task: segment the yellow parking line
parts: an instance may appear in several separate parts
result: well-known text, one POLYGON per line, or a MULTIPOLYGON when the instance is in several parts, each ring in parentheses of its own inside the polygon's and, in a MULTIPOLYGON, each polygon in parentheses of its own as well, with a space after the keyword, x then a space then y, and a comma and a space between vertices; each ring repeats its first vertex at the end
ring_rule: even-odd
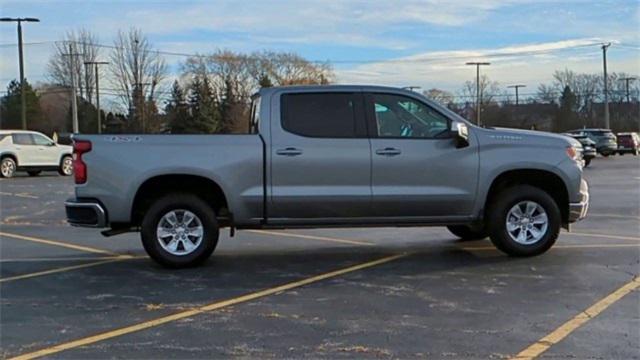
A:
MULTIPOLYGON (((635 248, 640 249, 640 245, 636 244, 579 244, 573 245, 570 244, 566 245, 554 245, 550 250, 559 249, 569 249, 592 248, 635 248)), ((476 251, 489 251, 493 250, 497 251, 496 247, 490 246, 483 246, 481 247, 462 247, 461 250, 476 251)))
POLYGON ((562 340, 587 322, 601 313, 613 304, 628 294, 640 287, 640 278, 636 277, 634 279, 616 290, 590 307, 563 324, 552 332, 539 340, 516 355, 513 359, 534 359, 562 340))
POLYGON ((36 277, 46 275, 63 272, 84 268, 91 267, 104 264, 124 260, 129 258, 126 257, 115 257, 108 260, 104 260, 82 264, 53 269, 37 272, 9 277, 4 278, 0 278, 0 283, 36 277))
POLYGON ((40 197, 24 193, 16 193, 0 192, 0 195, 3 195, 12 196, 26 198, 37 199, 40 197))
POLYGON ((247 230, 247 231, 260 234, 280 236, 300 238, 305 239, 322 241, 340 243, 355 245, 370 246, 376 245, 374 243, 363 241, 343 239, 329 237, 310 235, 292 233, 284 232, 271 231, 259 230, 247 230))
POLYGON ((593 213, 589 213, 588 216, 591 217, 605 217, 614 218, 633 219, 640 220, 640 216, 623 215, 617 214, 594 213, 593 213))
POLYGON ((65 257, 53 258, 47 257, 25 258, 14 258, 0 259, 0 263, 28 262, 61 262, 84 261, 96 261, 100 260, 121 259, 137 259, 148 258, 148 256, 140 255, 121 255, 117 256, 97 256, 85 257, 65 257))
POLYGON ((0 236, 8 237, 10 238, 29 241, 50 245, 62 247, 82 251, 93 253, 113 255, 114 256, 119 256, 119 254, 109 251, 70 243, 45 239, 3 232, 0 232, 0 236))
POLYGON ((13 358, 14 360, 21 359, 32 359, 53 354, 110 339, 190 317, 212 311, 265 297, 321 281, 390 262, 405 257, 410 254, 399 254, 384 257, 380 259, 363 263, 318 275, 312 277, 271 288, 251 293, 234 298, 209 304, 189 310, 184 311, 110 331, 95 335, 56 345, 33 352, 20 355, 13 358))
POLYGON ((601 234, 595 233, 573 232, 564 232, 563 235, 578 236, 592 237, 607 238, 636 241, 640 241, 640 237, 636 237, 624 236, 617 235, 601 234))

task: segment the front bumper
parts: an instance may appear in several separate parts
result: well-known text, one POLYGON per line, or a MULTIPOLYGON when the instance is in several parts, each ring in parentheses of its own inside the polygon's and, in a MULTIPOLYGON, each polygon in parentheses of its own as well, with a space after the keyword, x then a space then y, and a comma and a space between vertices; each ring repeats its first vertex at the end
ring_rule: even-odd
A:
POLYGON ((107 227, 107 216, 106 212, 101 204, 94 200, 80 200, 72 198, 65 201, 65 207, 68 223, 73 226, 85 227, 102 228, 107 227))
POLYGON ((569 203, 569 215, 568 222, 571 223, 578 221, 586 217, 588 211, 589 205, 589 191, 587 182, 582 178, 580 189, 580 193, 582 200, 576 203, 569 203))

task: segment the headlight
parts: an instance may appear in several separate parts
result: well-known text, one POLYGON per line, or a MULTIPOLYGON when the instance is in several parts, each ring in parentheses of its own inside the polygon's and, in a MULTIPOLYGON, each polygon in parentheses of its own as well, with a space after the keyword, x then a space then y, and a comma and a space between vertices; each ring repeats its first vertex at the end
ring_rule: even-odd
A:
POLYGON ((566 154, 573 160, 577 162, 581 160, 582 160, 582 150, 572 146, 570 146, 566 148, 566 154))

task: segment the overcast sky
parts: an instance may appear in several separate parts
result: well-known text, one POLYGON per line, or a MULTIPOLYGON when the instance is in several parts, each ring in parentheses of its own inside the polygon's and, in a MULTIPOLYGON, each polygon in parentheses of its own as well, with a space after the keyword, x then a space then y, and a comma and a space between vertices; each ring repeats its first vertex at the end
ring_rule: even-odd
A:
MULTIPOLYGON (((333 62, 338 82, 376 84, 399 86, 416 85, 426 89, 436 87, 457 92, 465 81, 473 79, 476 70, 463 64, 467 61, 482 60, 491 61, 492 65, 482 70, 503 86, 520 82, 528 86, 525 92, 534 92, 539 82, 550 82, 553 70, 568 68, 583 72, 602 72, 602 53, 597 43, 614 42, 608 53, 610 70, 640 74, 640 8, 638 0, 601 1, 483 0, 315 1, 311 0, 255 1, 250 0, 232 1, 14 1, 0 0, 1 16, 39 17, 42 23, 24 25, 25 43, 37 43, 25 47, 27 77, 31 82, 46 81, 46 61, 51 53, 52 41, 60 40, 66 31, 84 27, 97 34, 101 43, 111 44, 118 30, 136 26, 144 31, 156 48, 167 51, 190 53, 211 51, 218 48, 249 52, 263 49, 295 52, 311 60, 327 60, 333 62)), ((3 88, 9 80, 18 76, 15 24, 1 23, 0 28, 0 82, 3 88)), ((167 59, 175 73, 182 57, 170 55, 167 59)))

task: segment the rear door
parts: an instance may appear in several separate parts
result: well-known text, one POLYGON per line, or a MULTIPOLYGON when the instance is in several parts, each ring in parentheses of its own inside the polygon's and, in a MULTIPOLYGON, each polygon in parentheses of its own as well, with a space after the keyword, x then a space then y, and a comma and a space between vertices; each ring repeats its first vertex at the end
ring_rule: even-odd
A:
POLYGON ((30 133, 12 133, 12 138, 15 150, 17 154, 18 160, 18 166, 31 166, 38 165, 38 150, 30 133))
POLYGON ((371 132, 372 160, 372 181, 373 207, 377 216, 414 218, 419 217, 437 217, 468 216, 472 214, 478 179, 478 146, 474 138, 470 136, 470 146, 457 149, 450 135, 450 120, 445 116, 419 99, 399 94, 370 93, 366 95, 368 126, 371 132))
POLYGON ((363 112, 363 99, 360 92, 303 92, 289 93, 285 91, 272 99, 271 146, 271 202, 269 208, 269 220, 276 222, 292 222, 301 221, 308 223, 312 221, 333 223, 370 214, 371 189, 370 185, 371 167, 370 145, 367 136, 363 112))

